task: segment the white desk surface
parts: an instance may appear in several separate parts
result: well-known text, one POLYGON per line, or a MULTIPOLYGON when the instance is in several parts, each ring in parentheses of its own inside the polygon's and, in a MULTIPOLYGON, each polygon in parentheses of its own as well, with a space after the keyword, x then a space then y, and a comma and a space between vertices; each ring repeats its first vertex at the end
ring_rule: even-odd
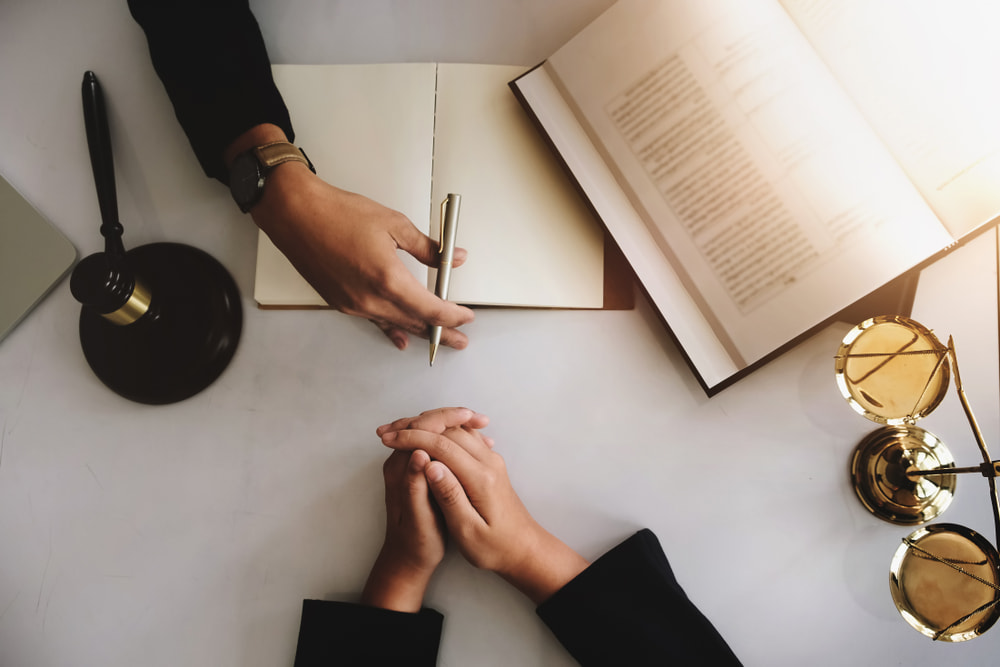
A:
MULTIPOLYGON (((887 567, 906 529, 883 523, 863 510, 848 483, 847 466, 854 444, 875 426, 849 410, 834 386, 832 357, 848 325, 832 326, 719 396, 707 400, 646 303, 629 312, 481 311, 467 330, 472 342, 464 353, 444 352, 429 370, 424 344, 400 354, 369 323, 332 312, 267 312, 254 309, 251 295, 255 230, 234 208, 224 188, 202 177, 149 62, 143 37, 121 0, 7 0, 0 4, 0 169, 85 255, 100 249, 99 215, 86 147, 79 91, 84 69, 96 70, 108 97, 126 247, 162 240, 186 241, 210 252, 231 270, 244 295, 244 334, 233 364, 211 388, 182 404, 149 408, 120 399, 97 382, 83 359, 76 332, 78 311, 65 282, 0 345, 0 664, 5 666, 120 665, 291 665, 303 597, 351 599, 358 594, 381 541, 383 526, 381 463, 387 454, 372 433, 379 423, 440 405, 466 404, 492 416, 491 433, 526 504, 543 524, 590 559, 645 525, 657 532, 682 584, 747 665, 994 665, 1000 630, 961 645, 934 644, 904 624, 889 596, 887 567)), ((431 2, 338 3, 300 0, 258 7, 274 62, 445 60, 535 64, 611 2, 604 0, 431 2)), ((450 552, 425 599, 446 615, 440 665, 564 665, 572 662, 519 593, 450 552)), ((992 232, 923 273, 914 316, 944 336, 954 333, 968 393, 988 441, 999 448, 995 237, 992 232)), ((954 392, 923 424, 949 444, 960 465, 974 465, 978 456, 954 392)), ((966 475, 944 519, 993 534, 984 481, 966 475)))

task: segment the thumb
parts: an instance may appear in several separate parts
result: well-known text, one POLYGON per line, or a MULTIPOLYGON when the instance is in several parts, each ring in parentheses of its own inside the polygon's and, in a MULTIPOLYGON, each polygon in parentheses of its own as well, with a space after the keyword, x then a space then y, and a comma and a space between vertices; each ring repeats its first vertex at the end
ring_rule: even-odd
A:
MULTIPOLYGON (((402 225, 393 232, 393 237, 399 247, 413 256, 424 265, 435 267, 438 266, 439 254, 439 243, 420 231, 412 222, 406 220, 407 224, 402 225)), ((468 252, 463 248, 455 247, 452 263, 453 268, 460 266, 465 262, 468 252)))
POLYGON ((416 522, 416 526, 423 534, 430 534, 429 531, 436 531, 443 527, 440 523, 440 518, 435 512, 428 491, 428 484, 424 470, 430 459, 427 453, 422 450, 416 450, 410 455, 406 470, 406 484, 408 496, 408 506, 416 522))
POLYGON ((432 461, 426 465, 424 471, 428 484, 449 529, 453 533, 472 522, 481 522, 482 519, 469 500, 464 488, 451 470, 444 464, 439 461, 432 461))
POLYGON ((407 485, 411 504, 415 507, 419 507, 422 505, 428 505, 428 486, 426 477, 424 473, 426 467, 430 460, 429 456, 424 450, 414 450, 410 456, 407 467, 407 485))

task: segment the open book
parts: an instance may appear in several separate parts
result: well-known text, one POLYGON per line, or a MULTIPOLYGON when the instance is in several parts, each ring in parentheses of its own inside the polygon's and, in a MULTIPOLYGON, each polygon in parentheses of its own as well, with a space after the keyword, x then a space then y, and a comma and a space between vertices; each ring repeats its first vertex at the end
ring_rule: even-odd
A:
POLYGON ((705 388, 711 394, 771 358, 849 304, 981 229, 1000 212, 999 42, 993 34, 1000 13, 992 0, 949 2, 878 0, 620 0, 541 65, 511 83, 617 242, 705 388))
MULTIPOLYGON (((297 143, 303 146, 322 178, 338 187, 364 195, 402 213, 433 238, 438 238, 439 206, 449 192, 463 195, 456 243, 470 251, 467 262, 452 273, 449 299, 465 304, 581 308, 630 307, 632 283, 614 283, 616 288, 605 301, 605 261, 605 234, 554 156, 546 149, 506 83, 524 71, 523 67, 425 63, 360 65, 275 65, 274 75, 295 124, 297 143)), ((259 235, 255 298, 262 307, 324 307, 325 303, 263 233, 259 235)), ((436 273, 401 251, 400 256, 418 279, 433 290, 436 273)))

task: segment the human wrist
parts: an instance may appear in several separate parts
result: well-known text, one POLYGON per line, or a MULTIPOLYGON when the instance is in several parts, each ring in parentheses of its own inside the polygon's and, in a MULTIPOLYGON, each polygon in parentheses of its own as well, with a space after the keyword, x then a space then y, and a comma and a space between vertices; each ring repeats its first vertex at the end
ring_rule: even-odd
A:
POLYGON ((370 573, 361 597, 361 602, 365 605, 404 612, 415 613, 421 609, 424 595, 436 567, 415 566, 411 564, 399 562, 394 558, 383 551, 378 557, 370 573))
POLYGON ((505 580, 524 594, 536 604, 540 604, 549 598, 587 568, 589 564, 585 559, 563 542, 547 531, 542 530, 527 546, 519 559, 496 571, 505 580))
POLYGON ((275 142, 284 142, 288 141, 287 135, 279 126, 268 123, 264 123, 252 127, 234 139, 223 152, 223 160, 228 170, 238 155, 259 146, 275 142))
MULTIPOLYGON (((315 172, 313 165, 303 151, 289 142, 279 139, 284 133, 271 133, 262 127, 260 132, 250 132, 230 148, 234 151, 247 145, 251 147, 235 155, 228 166, 228 182, 232 196, 242 212, 247 213, 258 207, 268 192, 279 188, 278 182, 282 173, 296 171, 286 166, 290 163, 301 164, 311 172, 315 172), (276 140, 257 143, 272 138, 276 140)), ((288 199, 278 196, 279 200, 288 199)))
POLYGON ((269 234, 271 230, 270 221, 285 221, 292 206, 299 205, 309 201, 307 193, 317 177, 306 164, 298 161, 288 161, 271 168, 267 176, 267 183, 256 203, 250 208, 249 213, 255 224, 269 234))

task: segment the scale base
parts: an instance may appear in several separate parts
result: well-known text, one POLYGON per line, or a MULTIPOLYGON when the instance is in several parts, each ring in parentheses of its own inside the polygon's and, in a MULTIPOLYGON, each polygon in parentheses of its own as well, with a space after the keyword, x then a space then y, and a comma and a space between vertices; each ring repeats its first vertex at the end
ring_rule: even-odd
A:
POLYGON ((856 448, 851 463, 851 476, 854 487, 862 503, 878 518, 897 525, 917 525, 933 519, 942 513, 953 500, 957 476, 950 474, 917 477, 907 474, 913 470, 932 470, 954 466, 954 461, 947 447, 931 433, 915 426, 896 426, 878 429, 867 436, 856 448))

